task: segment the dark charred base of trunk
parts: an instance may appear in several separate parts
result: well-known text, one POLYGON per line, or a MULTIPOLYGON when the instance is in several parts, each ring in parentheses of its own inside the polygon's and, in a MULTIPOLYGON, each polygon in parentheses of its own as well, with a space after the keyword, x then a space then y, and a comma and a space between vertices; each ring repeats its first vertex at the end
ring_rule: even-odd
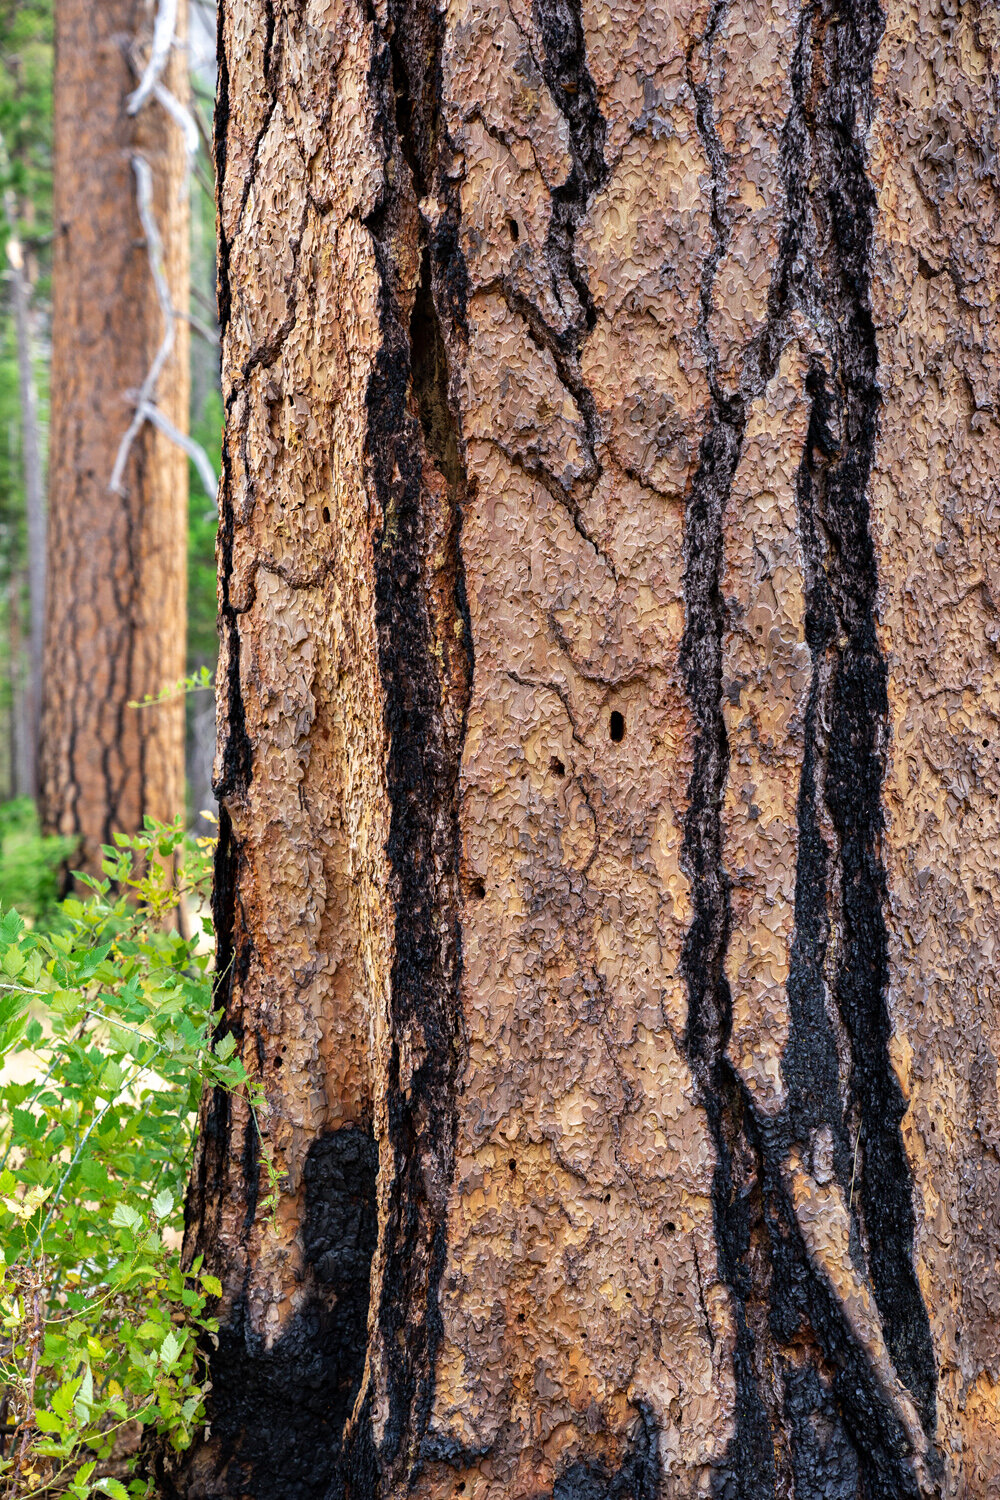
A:
POLYGON ((315 1500, 343 1491, 342 1435, 360 1388, 366 1353, 370 1271, 375 1244, 377 1150, 371 1133, 356 1126, 345 1126, 313 1142, 304 1165, 305 1211, 302 1235, 307 1274, 301 1303, 279 1339, 269 1347, 254 1329, 246 1298, 238 1299, 220 1332, 212 1360, 211 1438, 178 1490, 166 1464, 160 1480, 164 1499, 183 1494, 186 1500, 315 1500))

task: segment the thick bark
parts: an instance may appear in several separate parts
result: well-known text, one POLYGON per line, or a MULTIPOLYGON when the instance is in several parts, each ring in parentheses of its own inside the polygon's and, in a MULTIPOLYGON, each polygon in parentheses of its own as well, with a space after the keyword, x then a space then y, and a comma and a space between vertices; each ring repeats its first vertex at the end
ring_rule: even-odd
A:
MULTIPOLYGON (((134 831, 146 815, 169 820, 183 809, 183 701, 177 698, 141 711, 129 705, 178 681, 184 672, 185 562, 187 515, 187 458, 148 422, 136 438, 124 478, 125 495, 111 493, 110 483, 119 444, 133 414, 129 402, 142 384, 165 331, 137 210, 133 155, 144 156, 154 173, 156 213, 175 307, 187 307, 188 218, 183 141, 179 130, 155 102, 130 118, 125 103, 136 81, 130 56, 149 43, 153 8, 143 0, 57 0, 54 153, 53 339, 48 552, 49 569, 41 759, 41 803, 46 829, 80 837, 84 867, 99 864, 99 846, 117 830, 134 831)), ((188 398, 187 328, 178 321, 173 352, 158 384, 157 403, 174 425, 186 431, 188 398)), ((174 50, 166 81, 176 95, 186 91, 184 54, 174 50)))
POLYGON ((263 1081, 281 1196, 273 1217, 262 1208, 260 1142, 241 1101, 206 1100, 187 1240, 224 1279, 210 1438, 166 1485, 189 1496, 534 1499, 989 1496, 1000 1470, 995 943, 997 588, 990 476, 995 469, 998 32, 994 10, 892 0, 746 0, 647 8, 642 0, 474 0, 365 7, 354 0, 224 0, 218 134, 226 434, 220 535, 222 820, 216 897, 221 999, 248 1069, 263 1081))

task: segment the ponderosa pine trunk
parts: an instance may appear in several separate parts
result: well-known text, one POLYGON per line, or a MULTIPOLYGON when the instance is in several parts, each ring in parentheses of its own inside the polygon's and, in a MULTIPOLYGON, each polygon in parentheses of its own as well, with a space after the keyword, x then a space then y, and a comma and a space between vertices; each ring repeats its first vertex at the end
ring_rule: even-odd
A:
POLYGON ((186 1244, 223 1278, 209 1436, 164 1484, 164 1494, 280 1500, 680 1500, 882 1500, 995 1495, 1000 1484, 1000 1133, 996 980, 1000 582, 996 537, 1000 12, 983 0, 666 0, 222 0, 218 136, 226 433, 221 516, 221 831, 216 892, 220 1004, 268 1107, 261 1123, 281 1184, 273 1215, 255 1126, 241 1100, 206 1100, 186 1244))
MULTIPOLYGON (((120 495, 110 489, 118 448, 165 330, 137 206, 133 158, 144 157, 154 174, 156 215, 174 307, 186 309, 189 266, 185 149, 181 132, 157 102, 130 117, 126 106, 149 47, 156 5, 147 0, 55 0, 53 324, 47 602, 40 779, 42 819, 46 830, 79 837, 82 867, 97 869, 100 844, 141 827, 145 815, 168 821, 183 811, 183 698, 139 710, 129 705, 178 683, 185 669, 187 457, 148 422, 134 442, 120 495)), ((173 352, 158 382, 157 404, 174 425, 186 432, 188 397, 187 326, 178 321, 173 352)), ((174 49, 164 82, 183 99, 187 86, 184 53, 174 49)), ((185 30, 186 3, 180 0, 177 30, 185 30)))

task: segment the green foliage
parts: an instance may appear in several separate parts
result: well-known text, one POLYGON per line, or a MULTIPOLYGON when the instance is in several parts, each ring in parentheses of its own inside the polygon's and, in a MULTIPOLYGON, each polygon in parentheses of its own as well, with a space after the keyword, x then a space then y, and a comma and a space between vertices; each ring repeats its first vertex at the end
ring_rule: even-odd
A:
MULTIPOLYGON (((40 291, 47 291, 46 269, 48 241, 51 230, 52 176, 52 84, 54 60, 52 0, 0 0, 0 129, 10 161, 0 187, 12 186, 17 198, 22 229, 29 250, 46 251, 40 268, 43 278, 40 291)), ((0 225, 0 242, 6 252, 6 222, 0 225)))
POLYGON ((71 839, 44 836, 39 832, 36 810, 29 797, 0 804, 0 909, 16 908, 21 914, 35 922, 49 922, 54 915, 59 897, 60 872, 74 852, 75 844, 71 839))
POLYGON ((210 1308, 222 1289, 199 1265, 181 1266, 182 1203, 201 1093, 206 1083, 247 1093, 254 1115, 261 1100, 251 1092, 231 1035, 221 1035, 211 999, 209 923, 203 918, 190 938, 177 929, 181 897, 204 900, 211 840, 186 840, 179 828, 148 825, 144 834, 106 849, 103 881, 85 881, 90 896, 63 902, 56 930, 29 929, 12 910, 0 919, 0 1237, 4 1263, 0 1283, 0 1382, 6 1387, 7 1439, 0 1463, 0 1496, 65 1493, 75 1496, 147 1494, 147 1482, 133 1473, 143 1427, 179 1450, 189 1445, 204 1418, 205 1374, 198 1347, 216 1331, 210 1308))
POLYGON ((129 706, 133 708, 142 708, 162 703, 193 692, 214 690, 214 677, 205 665, 176 682, 166 686, 156 694, 146 694, 143 699, 130 702, 129 706))

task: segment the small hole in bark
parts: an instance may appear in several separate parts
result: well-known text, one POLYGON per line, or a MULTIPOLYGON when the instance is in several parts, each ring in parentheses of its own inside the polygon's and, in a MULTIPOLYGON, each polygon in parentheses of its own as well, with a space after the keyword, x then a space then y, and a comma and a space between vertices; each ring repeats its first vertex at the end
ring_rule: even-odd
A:
POLYGON ((673 1233, 676 1229, 676 1225, 672 1222, 668 1221, 666 1227, 668 1232, 673 1233))
POLYGON ((512 1173, 516 1171, 516 1159, 512 1158, 508 1162, 509 1169, 512 1173))
POLYGON ((611 1194, 606 1194, 604 1198, 604 1203, 610 1203, 611 1199, 611 1194))
POLYGON ((659 1261, 658 1257, 654 1258, 654 1265, 655 1267, 659 1267, 660 1262, 659 1261))
POLYGON ((330 511, 327 506, 323 506, 322 511, 322 518, 325 523, 329 523, 331 519, 330 511))
POLYGON ((464 1494, 466 1487, 465 1482, 460 1482, 456 1488, 456 1493, 460 1494, 464 1494))
POLYGON ((557 776, 561 777, 565 775, 565 765, 558 757, 552 757, 550 761, 550 770, 557 776))
POLYGON ((475 900, 481 900, 485 898, 486 894, 486 890, 485 883, 482 878, 477 876, 470 881, 469 888, 470 897, 475 900))
POLYGON ((610 717, 610 723, 609 727, 610 737, 613 742, 619 743, 624 739, 625 731, 625 721, 623 715, 617 710, 612 710, 610 717))
POLYGON ((517 1315, 517 1322, 524 1324, 526 1316, 524 1312, 519 1312, 517 1315))
POLYGON ((277 1056, 274 1061, 273 1066, 276 1069, 280 1069, 283 1065, 283 1059, 281 1056, 277 1056))
POLYGON ((515 243, 519 242, 520 233, 519 226, 516 220, 512 218, 508 218, 507 224, 511 240, 515 243))

